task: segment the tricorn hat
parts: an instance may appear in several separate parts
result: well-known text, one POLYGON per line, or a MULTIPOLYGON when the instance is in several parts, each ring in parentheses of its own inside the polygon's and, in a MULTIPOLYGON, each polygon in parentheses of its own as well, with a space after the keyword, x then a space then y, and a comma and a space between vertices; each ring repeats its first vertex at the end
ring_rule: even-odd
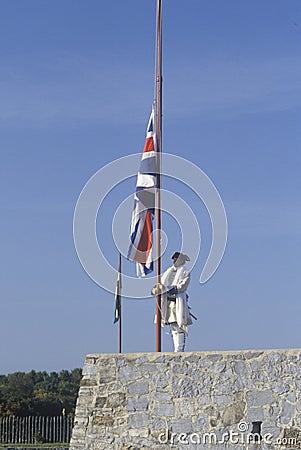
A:
POLYGON ((172 259, 177 258, 177 259, 179 258, 183 260, 184 261, 190 261, 190 260, 189 256, 183 253, 178 252, 174 252, 174 253, 171 257, 172 259))

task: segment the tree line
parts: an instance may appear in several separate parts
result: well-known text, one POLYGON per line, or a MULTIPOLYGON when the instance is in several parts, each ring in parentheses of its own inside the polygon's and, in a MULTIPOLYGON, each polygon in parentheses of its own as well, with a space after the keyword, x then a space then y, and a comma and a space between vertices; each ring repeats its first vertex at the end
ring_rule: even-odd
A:
POLYGON ((6 375, 0 375, 0 417, 13 415, 16 416, 48 416, 69 415, 74 415, 78 391, 82 374, 81 369, 77 368, 71 371, 63 370, 58 373, 56 372, 47 373, 46 371, 40 372, 32 371, 28 373, 18 372, 6 375))

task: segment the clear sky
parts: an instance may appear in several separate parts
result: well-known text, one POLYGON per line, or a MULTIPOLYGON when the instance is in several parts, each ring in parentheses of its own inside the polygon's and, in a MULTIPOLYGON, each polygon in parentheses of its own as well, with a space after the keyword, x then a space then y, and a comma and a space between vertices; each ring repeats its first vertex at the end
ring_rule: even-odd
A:
MULTIPOLYGON (((142 151, 147 122, 153 97, 155 28, 155 0, 75 0, 1 0, 0 27, 1 264, 0 373, 32 370, 59 370, 82 366, 85 354, 117 352, 117 326, 113 324, 114 296, 103 290, 88 277, 81 266, 74 247, 72 229, 73 215, 78 196, 90 177, 111 160, 142 151)), ((163 150, 184 157, 198 166, 211 178, 223 199, 229 223, 228 243, 222 263, 214 276, 204 286, 197 282, 211 243, 210 224, 205 208, 190 190, 164 179, 162 184, 184 198, 201 221, 202 243, 200 257, 192 272, 190 303, 198 320, 190 329, 187 351, 300 347, 301 159, 300 153, 301 73, 301 0, 188 0, 164 0, 163 30, 164 124, 163 150)), ((155 351, 154 301, 149 298, 144 300, 125 299, 123 303, 124 352, 155 351)), ((117 252, 110 235, 113 210, 134 190, 135 178, 112 192, 98 218, 99 243, 111 264, 117 265, 117 252)), ((163 226, 169 240, 163 260, 164 267, 170 264, 170 255, 182 244, 170 217, 163 216, 163 226)), ((172 351, 171 337, 163 331, 163 350, 172 351)), ((124 262, 124 270, 134 276, 134 265, 124 262)), ((125 217, 124 228, 127 234, 130 225, 125 217)))

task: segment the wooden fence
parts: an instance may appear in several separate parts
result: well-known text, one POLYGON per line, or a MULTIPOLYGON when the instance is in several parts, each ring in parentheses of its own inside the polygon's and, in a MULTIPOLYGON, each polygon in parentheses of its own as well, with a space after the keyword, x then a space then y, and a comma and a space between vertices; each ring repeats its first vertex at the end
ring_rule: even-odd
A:
POLYGON ((70 442, 73 424, 73 417, 60 416, 56 417, 34 416, 24 417, 8 416, 6 417, 0 417, 0 443, 8 444, 29 443, 66 443, 70 442))

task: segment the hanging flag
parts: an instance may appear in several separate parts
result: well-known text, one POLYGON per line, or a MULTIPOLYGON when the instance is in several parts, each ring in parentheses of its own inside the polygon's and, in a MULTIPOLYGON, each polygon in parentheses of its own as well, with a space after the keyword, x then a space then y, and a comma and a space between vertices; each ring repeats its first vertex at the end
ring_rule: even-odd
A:
POLYGON ((131 242, 128 253, 128 258, 136 263, 137 276, 145 276, 153 270, 152 243, 153 220, 155 204, 156 170, 156 136, 154 127, 155 121, 154 109, 153 109, 147 126, 146 139, 137 178, 136 187, 136 191, 134 197, 134 207, 131 221, 130 240, 131 242))
POLYGON ((114 323, 118 322, 120 318, 120 294, 119 290, 118 281, 117 284, 115 298, 115 302, 114 319, 114 323))
POLYGON ((118 322, 121 318, 120 316, 121 310, 121 254, 119 254, 118 271, 116 287, 115 296, 115 301, 114 320, 113 324, 114 323, 118 322))

